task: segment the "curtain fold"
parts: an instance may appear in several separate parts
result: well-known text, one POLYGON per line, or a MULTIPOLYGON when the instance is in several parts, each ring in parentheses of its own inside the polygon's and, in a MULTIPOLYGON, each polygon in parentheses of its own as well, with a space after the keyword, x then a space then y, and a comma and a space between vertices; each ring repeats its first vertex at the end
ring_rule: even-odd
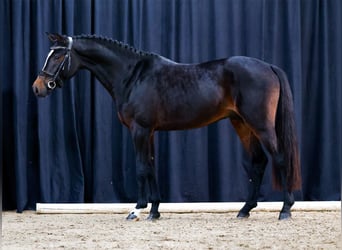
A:
MULTIPOLYGON (((337 0, 316 1, 227 0, 191 0, 187 1, 175 0, 116 1, 102 0, 51 0, 16 1, 6 0, 0 3, 1 29, 5 35, 1 36, 0 43, 1 50, 2 122, 3 209, 35 209, 36 202, 136 202, 136 193, 134 148, 128 129, 122 126, 117 118, 114 102, 99 82, 88 72, 82 71, 47 98, 37 99, 31 90, 31 86, 43 64, 49 49, 49 44, 45 32, 56 32, 69 35, 92 34, 109 37, 125 42, 139 49, 153 52, 182 63, 195 63, 238 55, 255 57, 282 67, 287 74, 293 93, 302 164, 303 189, 295 194, 298 200, 340 200, 341 137, 342 61, 342 36, 340 31, 342 26, 342 3, 337 0)), ((163 202, 214 201, 243 201, 247 194, 247 176, 243 169, 250 163, 229 120, 223 120, 204 128, 184 131, 157 132, 155 138, 157 176, 163 202)), ((267 168, 261 190, 260 200, 267 201, 282 200, 282 194, 271 189, 271 164, 267 168)))

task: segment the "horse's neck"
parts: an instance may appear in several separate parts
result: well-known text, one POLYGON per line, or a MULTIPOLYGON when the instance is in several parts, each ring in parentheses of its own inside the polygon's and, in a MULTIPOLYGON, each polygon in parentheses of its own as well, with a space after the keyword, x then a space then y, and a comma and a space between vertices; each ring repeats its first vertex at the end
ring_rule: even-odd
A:
POLYGON ((120 95, 121 88, 121 84, 123 80, 129 77, 130 70, 140 59, 133 54, 134 53, 130 53, 117 45, 113 45, 111 46, 87 39, 88 40, 80 40, 74 44, 74 48, 79 56, 81 68, 85 68, 92 72, 95 76, 103 85, 113 98, 115 98, 115 95, 120 95))

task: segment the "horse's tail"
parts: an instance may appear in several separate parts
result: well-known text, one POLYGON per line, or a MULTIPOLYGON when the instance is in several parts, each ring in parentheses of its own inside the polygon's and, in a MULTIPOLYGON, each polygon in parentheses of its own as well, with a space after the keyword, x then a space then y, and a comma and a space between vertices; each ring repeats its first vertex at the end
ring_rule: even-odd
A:
POLYGON ((288 191, 298 190, 301 189, 301 181, 300 158, 295 124, 293 103, 293 99, 289 83, 286 75, 284 71, 277 67, 272 65, 272 69, 279 79, 280 85, 280 91, 275 124, 278 144, 278 151, 283 157, 283 166, 273 166, 273 182, 276 189, 282 190, 281 171, 281 167, 285 167, 287 175, 286 180, 288 191))

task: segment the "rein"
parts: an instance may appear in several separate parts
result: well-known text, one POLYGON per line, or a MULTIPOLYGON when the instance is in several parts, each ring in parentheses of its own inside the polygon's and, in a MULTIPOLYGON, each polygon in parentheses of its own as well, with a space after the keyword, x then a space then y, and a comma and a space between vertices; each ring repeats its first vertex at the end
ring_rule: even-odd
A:
POLYGON ((65 55, 63 60, 58 67, 56 71, 57 72, 49 72, 45 70, 45 68, 49 59, 50 56, 49 55, 43 67, 43 68, 39 74, 41 76, 47 75, 47 76, 51 78, 48 82, 46 87, 52 90, 56 88, 56 86, 61 87, 61 84, 57 83, 56 84, 56 80, 59 76, 60 71, 63 70, 64 70, 66 61, 68 60, 68 70, 70 70, 71 64, 71 50, 73 42, 73 41, 72 37, 68 37, 68 45, 67 47, 61 46, 53 46, 50 48, 51 50, 50 54, 51 56, 53 51, 58 49, 62 49, 67 51, 66 55, 65 55))

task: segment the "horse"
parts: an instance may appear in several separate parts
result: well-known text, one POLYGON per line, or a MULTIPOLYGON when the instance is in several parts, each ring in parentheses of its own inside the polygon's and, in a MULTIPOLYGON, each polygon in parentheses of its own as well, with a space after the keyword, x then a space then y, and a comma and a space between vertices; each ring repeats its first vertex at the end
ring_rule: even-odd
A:
POLYGON ((154 165, 154 131, 182 130, 202 127, 223 119, 229 118, 245 149, 251 158, 251 166, 247 173, 249 179, 247 199, 237 215, 238 218, 248 218, 252 209, 256 207, 261 184, 268 160, 272 159, 272 178, 273 188, 283 192, 283 206, 279 214, 278 220, 291 219, 291 208, 295 201, 293 191, 301 189, 301 178, 299 153, 294 116, 293 98, 287 77, 284 71, 278 67, 255 58, 238 56, 193 64, 178 63, 157 54, 143 51, 113 39, 92 35, 69 36, 47 33, 49 39, 53 44, 42 68, 32 86, 34 94, 38 97, 45 97, 58 87, 62 87, 64 81, 72 77, 81 69, 87 69, 94 75, 109 93, 115 102, 118 118, 122 124, 128 128, 133 140, 136 159, 136 177, 138 190, 137 194, 138 198, 135 208, 127 215, 127 220, 139 220, 141 211, 150 203, 152 204, 147 220, 155 220, 160 218, 159 207, 161 200, 154 165))

